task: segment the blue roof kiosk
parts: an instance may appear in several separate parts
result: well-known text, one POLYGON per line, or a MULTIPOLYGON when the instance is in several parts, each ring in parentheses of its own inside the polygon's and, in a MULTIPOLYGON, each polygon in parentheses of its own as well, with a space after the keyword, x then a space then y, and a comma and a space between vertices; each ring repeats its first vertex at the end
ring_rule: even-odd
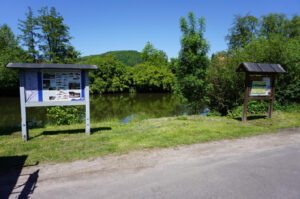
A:
POLYGON ((48 64, 26 63, 8 63, 7 68, 19 69, 19 80, 20 84, 19 88, 20 92, 21 122, 22 136, 23 140, 27 141, 29 137, 28 132, 26 116, 26 108, 29 107, 54 106, 64 106, 85 105, 86 114, 85 115, 85 130, 86 134, 90 134, 90 113, 89 90, 89 84, 88 71, 96 69, 98 67, 90 65, 68 64, 48 64))

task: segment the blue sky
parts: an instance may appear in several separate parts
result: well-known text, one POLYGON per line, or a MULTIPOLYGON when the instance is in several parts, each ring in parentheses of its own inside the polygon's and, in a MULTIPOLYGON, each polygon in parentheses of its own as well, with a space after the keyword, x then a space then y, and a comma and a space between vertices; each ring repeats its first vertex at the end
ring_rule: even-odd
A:
POLYGON ((210 45, 210 54, 227 48, 225 37, 232 23, 234 15, 238 14, 243 15, 249 13, 258 17, 272 12, 283 13, 290 17, 296 14, 300 15, 300 0, 147 0, 63 0, 1 0, 0 9, 0 24, 6 23, 11 27, 16 34, 19 34, 18 25, 18 19, 24 19, 28 6, 32 7, 35 12, 43 6, 55 6, 60 13, 64 16, 65 22, 70 28, 70 32, 73 37, 72 42, 76 49, 80 51, 82 55, 98 54, 113 50, 136 50, 141 51, 148 40, 157 48, 163 50, 167 53, 169 57, 176 57, 180 49, 180 39, 181 35, 179 27, 179 17, 186 16, 189 11, 194 12, 197 17, 205 16, 206 22, 206 29, 205 36, 210 45))

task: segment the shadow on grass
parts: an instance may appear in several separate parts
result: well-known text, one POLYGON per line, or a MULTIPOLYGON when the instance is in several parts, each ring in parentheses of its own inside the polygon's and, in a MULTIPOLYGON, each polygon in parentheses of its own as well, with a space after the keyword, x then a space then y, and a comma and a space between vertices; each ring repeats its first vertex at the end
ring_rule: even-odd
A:
POLYGON ((1 126, 0 129, 0 136, 3 135, 9 135, 19 131, 21 131, 21 127, 19 126, 1 126))
MULTIPOLYGON (((268 117, 265 115, 249 115, 251 116, 247 116, 247 120, 249 121, 251 120, 264 119, 268 117)), ((236 117, 233 119, 240 121, 242 121, 242 118, 240 117, 236 117)))
MULTIPOLYGON (((3 135, 10 135, 16 132, 20 132, 21 130, 21 126, 19 125, 16 125, 12 126, 0 126, 0 136, 3 135)), ((27 123, 28 130, 29 129, 43 128, 45 126, 42 124, 38 124, 34 122, 30 121, 28 122, 27 123)))
MULTIPOLYGON (((85 129, 83 128, 81 129, 73 129, 61 130, 47 131, 47 130, 42 132, 42 135, 48 135, 65 134, 70 134, 85 133, 85 129)), ((110 130, 113 128, 109 127, 98 127, 96 128, 91 128, 91 134, 96 133, 94 132, 103 131, 110 130)))
MULTIPOLYGON (((0 157, 0 198, 6 199, 9 198, 29 198, 29 195, 33 193, 34 189, 35 189, 39 174, 39 169, 27 174, 21 174, 22 170, 25 166, 24 165, 27 158, 27 155, 23 155, 19 156, 8 156, 0 157), (22 181, 20 182, 17 181, 22 181)), ((33 165, 28 165, 30 166, 34 166, 38 164, 38 161, 37 163, 33 165)))

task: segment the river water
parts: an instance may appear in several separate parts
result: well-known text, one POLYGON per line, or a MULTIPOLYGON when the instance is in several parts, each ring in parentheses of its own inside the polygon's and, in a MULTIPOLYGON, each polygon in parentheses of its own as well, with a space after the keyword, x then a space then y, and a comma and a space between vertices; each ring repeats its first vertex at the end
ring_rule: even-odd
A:
MULTIPOLYGON (((185 108, 176 96, 168 93, 146 93, 144 94, 108 94, 97 96, 92 96, 90 101, 91 105, 91 121, 96 122, 113 119, 119 120, 121 122, 126 123, 133 119, 138 117, 147 118, 165 117, 186 114, 187 112, 185 108)), ((20 104, 19 97, 0 97, 0 129, 5 129, 5 127, 20 126, 20 104)), ((31 123, 40 126, 47 123, 46 108, 44 107, 27 108, 27 120, 31 123)))

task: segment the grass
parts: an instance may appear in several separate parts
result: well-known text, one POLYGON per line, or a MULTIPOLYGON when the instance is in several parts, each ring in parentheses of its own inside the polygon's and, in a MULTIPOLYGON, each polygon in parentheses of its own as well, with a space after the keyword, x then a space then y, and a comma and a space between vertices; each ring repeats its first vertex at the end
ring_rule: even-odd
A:
POLYGON ((0 157, 27 155, 26 165, 41 163, 65 162, 96 157, 114 153, 119 154, 126 153, 133 150, 138 150, 152 148, 159 148, 168 147, 226 139, 231 139, 257 135, 265 133, 272 133, 279 129, 293 127, 300 127, 300 112, 275 112, 272 119, 259 117, 248 121, 247 123, 242 123, 241 121, 224 117, 181 116, 177 117, 150 119, 145 119, 138 121, 133 121, 127 124, 122 124, 117 121, 111 121, 92 124, 92 134, 88 136, 84 134, 84 124, 67 126, 48 126, 44 128, 34 129, 30 129, 30 139, 28 143, 21 140, 20 132, 16 132, 0 135, 0 157))

